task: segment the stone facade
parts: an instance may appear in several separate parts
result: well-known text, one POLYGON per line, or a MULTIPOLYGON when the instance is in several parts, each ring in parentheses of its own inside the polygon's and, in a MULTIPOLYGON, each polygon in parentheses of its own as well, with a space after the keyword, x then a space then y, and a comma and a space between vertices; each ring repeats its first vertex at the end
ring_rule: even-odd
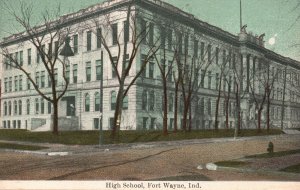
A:
MULTIPOLYGON (((203 53, 203 59, 211 59, 212 63, 207 69, 202 81, 203 85, 198 91, 192 109, 193 129, 210 129, 214 127, 216 100, 218 92, 218 77, 222 73, 220 65, 225 58, 228 62, 227 78, 233 81, 234 75, 229 68, 234 66, 243 72, 242 90, 244 95, 241 99, 242 117, 242 127, 253 128, 256 122, 256 112, 251 95, 249 83, 253 82, 256 95, 261 93, 259 82, 254 80, 254 74, 264 62, 270 64, 270 68, 275 70, 278 75, 272 93, 271 108, 271 126, 280 127, 282 107, 284 107, 284 127, 300 127, 300 99, 299 95, 300 77, 300 63, 272 52, 263 46, 263 38, 250 34, 243 30, 236 36, 201 21, 175 7, 158 0, 142 0, 135 3, 132 13, 138 20, 142 19, 148 26, 153 25, 152 39, 160 39, 160 26, 164 25, 167 30, 166 37, 172 30, 171 41, 175 41, 177 32, 181 33, 187 48, 188 56, 192 57, 196 48, 199 55, 203 53), (283 93, 283 83, 286 83, 284 106, 282 106, 283 93), (283 71, 287 73, 285 81, 283 71)), ((113 94, 117 92, 118 82, 113 75, 113 70, 108 55, 103 45, 97 47, 95 19, 101 23, 109 14, 109 24, 116 24, 122 40, 126 14, 122 9, 127 6, 129 1, 111 0, 71 14, 62 16, 66 21, 66 25, 70 27, 71 46, 77 49, 74 56, 68 58, 69 66, 69 88, 59 104, 59 130, 98 130, 103 116, 103 129, 110 129, 114 113, 113 106, 113 94), (99 101, 101 85, 100 81, 103 77, 103 100, 99 101), (103 66, 103 75, 99 78, 99 69, 103 66), (103 112, 99 108, 99 102, 103 104, 103 112)), ((2 87, 1 106, 1 128, 12 129, 18 128, 37 131, 50 130, 52 113, 51 104, 41 98, 30 85, 22 72, 1 64, 2 68, 1 83, 2 87)), ((126 105, 121 120, 121 129, 125 130, 146 129, 162 129, 162 86, 160 73, 155 61, 151 60, 147 66, 144 76, 139 78, 129 91, 126 105), (150 67, 151 62, 155 67, 150 67)), ((32 44, 17 35, 13 35, 3 40, 0 46, 8 48, 11 53, 17 53, 23 61, 25 69, 32 71, 31 76, 39 81, 43 92, 50 92, 47 73, 43 65, 37 63, 37 54, 32 44)), ((126 84, 133 78, 140 67, 142 58, 149 48, 146 44, 142 44, 136 56, 128 77, 126 84)), ((112 32, 107 25, 100 25, 101 33, 105 35, 113 56, 117 56, 118 48, 112 41, 112 32)), ((219 121, 221 129, 225 125, 224 102, 224 93, 228 92, 228 84, 221 87, 222 93, 219 109, 219 121)), ((229 104, 229 124, 232 129, 235 124, 235 107, 236 99, 231 92, 229 104)), ((170 130, 173 126, 174 116, 174 101, 170 102, 168 120, 170 130)), ((174 79, 168 81, 169 96, 174 99, 174 79)), ((168 61, 172 60, 172 48, 168 49, 168 44, 166 41, 167 57, 168 61)), ((58 89, 62 79, 62 75, 58 74, 58 89)), ((157 52, 159 61, 162 57, 162 49, 157 52)), ((128 52, 132 51, 132 44, 128 42, 128 52)), ((181 125, 181 111, 177 121, 181 125)), ((183 103, 179 101, 177 106, 181 107, 183 103)), ((265 121, 265 112, 263 112, 263 124, 265 121)), ((231 91, 234 92, 234 85, 231 85, 231 91)), ((63 70, 59 66, 58 71, 63 70)), ((128 36, 132 37, 131 31, 128 36)), ((176 71, 176 66, 172 69, 176 71)))

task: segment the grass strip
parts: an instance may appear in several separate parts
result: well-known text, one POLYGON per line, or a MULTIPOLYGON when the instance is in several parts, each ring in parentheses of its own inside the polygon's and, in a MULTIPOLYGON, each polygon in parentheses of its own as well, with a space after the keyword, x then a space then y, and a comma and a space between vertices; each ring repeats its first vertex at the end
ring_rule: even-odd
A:
MULTIPOLYGON (((225 130, 227 129, 219 129, 218 131, 212 130, 197 130, 189 132, 179 131, 176 133, 171 132, 166 136, 163 135, 162 131, 143 131, 139 130, 135 131, 119 131, 116 139, 112 140, 110 137, 111 131, 103 131, 104 140, 104 144, 132 143, 137 142, 171 141, 178 140, 198 139, 213 138, 234 137, 234 129, 225 130)), ((53 143, 75 145, 95 145, 99 143, 99 131, 64 131, 59 133, 59 135, 54 135, 50 132, 32 132, 24 130, 14 130, 0 129, 0 140, 23 141, 45 143, 53 143)), ((281 130, 274 129, 269 131, 263 130, 259 133, 255 130, 243 129, 238 136, 243 137, 254 136, 275 135, 282 134, 281 130)))
POLYGON ((242 167, 248 164, 249 164, 249 162, 237 161, 222 161, 214 163, 218 166, 229 167, 242 167))
POLYGON ((254 155, 246 156, 246 158, 268 158, 277 157, 286 156, 288 155, 300 153, 300 149, 295 149, 297 150, 279 151, 281 152, 266 153, 254 155))
POLYGON ((295 164, 297 165, 293 165, 280 170, 281 171, 293 173, 300 173, 300 164, 295 164))
POLYGON ((38 146, 26 145, 16 144, 8 143, 4 143, 0 142, 0 149, 9 149, 24 150, 33 150, 31 151, 46 149, 47 147, 38 146))

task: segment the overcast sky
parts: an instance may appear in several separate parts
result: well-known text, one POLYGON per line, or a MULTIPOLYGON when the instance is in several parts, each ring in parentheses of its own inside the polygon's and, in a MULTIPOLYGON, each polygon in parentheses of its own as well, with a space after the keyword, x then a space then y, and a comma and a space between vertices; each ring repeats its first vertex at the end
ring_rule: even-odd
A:
MULTIPOLYGON (((299 6, 297 11, 292 9, 299 3, 299 0, 243 0, 243 23, 248 25, 247 30, 259 35, 266 32, 265 40, 266 42, 266 47, 285 56, 287 56, 300 61, 300 46, 296 47, 292 45, 296 44, 300 44, 300 19, 294 26, 293 23, 300 14, 300 10, 299 6)), ((201 20, 221 28, 233 34, 237 34, 239 31, 239 0, 164 0, 194 15, 201 20)), ((4 2, 10 4, 16 10, 20 10, 19 1, 23 1, 27 3, 32 3, 34 7, 34 19, 39 20, 41 13, 46 9, 55 10, 60 3, 62 9, 62 13, 70 13, 97 3, 103 2, 103 0, 0 0, 0 21, 0 38, 2 38, 16 32, 21 29, 10 14, 3 9, 4 2)))

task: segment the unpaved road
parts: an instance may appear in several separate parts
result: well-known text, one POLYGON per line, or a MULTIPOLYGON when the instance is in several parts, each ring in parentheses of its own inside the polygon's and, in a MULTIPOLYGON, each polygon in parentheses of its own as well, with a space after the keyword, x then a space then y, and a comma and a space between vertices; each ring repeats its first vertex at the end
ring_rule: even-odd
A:
POLYGON ((299 181, 300 179, 290 176, 265 175, 257 173, 247 173, 232 171, 218 171, 198 170, 196 169, 199 164, 239 158, 248 155, 266 152, 266 148, 271 138, 276 151, 295 149, 300 149, 300 135, 279 135, 268 138, 264 137, 237 141, 217 141, 213 143, 195 143, 178 146, 180 142, 175 142, 167 146, 157 146, 149 148, 141 146, 141 148, 129 149, 120 149, 112 151, 106 151, 94 149, 91 151, 81 151, 85 153, 74 154, 66 156, 51 156, 0 151, 0 180, 146 180, 157 179, 172 176, 195 175, 205 175, 205 179, 216 180, 276 180, 280 181, 293 180, 299 181))

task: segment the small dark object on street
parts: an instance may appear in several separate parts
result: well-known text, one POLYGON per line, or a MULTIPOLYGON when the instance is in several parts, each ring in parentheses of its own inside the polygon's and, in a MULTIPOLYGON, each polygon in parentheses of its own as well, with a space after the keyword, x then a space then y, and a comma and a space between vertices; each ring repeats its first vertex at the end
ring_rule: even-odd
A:
POLYGON ((267 152, 268 150, 268 153, 272 154, 274 151, 274 144, 270 141, 268 145, 267 152))

